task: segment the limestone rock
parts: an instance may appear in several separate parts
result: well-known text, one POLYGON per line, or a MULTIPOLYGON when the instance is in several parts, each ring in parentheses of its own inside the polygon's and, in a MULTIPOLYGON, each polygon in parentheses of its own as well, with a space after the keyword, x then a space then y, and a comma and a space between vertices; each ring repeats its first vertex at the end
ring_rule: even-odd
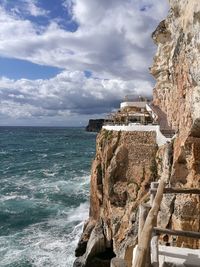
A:
MULTIPOLYGON (((153 34, 153 38, 158 47, 157 52, 154 58, 154 62, 151 68, 151 72, 156 79, 156 84, 153 94, 153 102, 160 107, 162 111, 166 113, 168 122, 176 131, 176 137, 173 141, 173 152, 170 185, 174 187, 181 187, 188 188, 193 187, 200 188, 200 15, 200 1, 196 0, 170 0, 170 8, 169 13, 166 19, 162 21, 153 34)), ((169 205, 164 207, 166 214, 166 224, 164 221, 164 213, 161 215, 159 223, 163 226, 171 227, 180 230, 200 231, 199 220, 197 224, 196 213, 200 213, 200 204, 197 200, 196 196, 176 195, 173 206, 170 200, 169 205), (190 213, 190 217, 185 215, 190 213)), ((177 238, 177 246, 185 245, 189 247, 200 248, 200 243, 194 240, 182 238, 177 238)), ((162 150, 157 155, 158 173, 162 172, 161 166, 162 160, 162 150)))
POLYGON ((87 126, 86 126, 85 130, 89 132, 99 132, 101 129, 105 120, 103 119, 90 119, 87 126))
POLYGON ((185 0, 179 1, 175 0, 171 0, 169 14, 166 20, 162 21, 153 34, 153 38, 158 46, 157 52, 154 58, 154 63, 151 68, 151 72, 155 77, 157 82, 154 91, 154 95, 153 102, 157 105, 166 113, 169 123, 181 134, 186 135, 190 132, 192 136, 200 135, 199 127, 200 107, 199 103, 200 95, 200 75, 199 71, 200 65, 200 22, 199 18, 200 8, 200 2, 197 0, 185 0))
POLYGON ((74 264, 74 267, 80 267, 101 266, 106 266, 106 262, 108 262, 108 260, 99 258, 97 256, 106 251, 106 247, 105 238, 103 231, 102 225, 99 223, 97 223, 91 232, 89 239, 87 242, 85 253, 78 258, 77 259, 74 264))
POLYGON ((170 222, 171 217, 174 211, 174 209, 175 195, 173 194, 166 194, 168 195, 164 195, 163 198, 161 205, 160 211, 158 215, 158 222, 157 220, 158 225, 162 228, 168 228, 168 226, 170 222))
POLYGON ((127 266, 126 262, 122 259, 118 258, 113 258, 111 261, 111 267, 127 267, 127 266))
POLYGON ((75 256, 78 257, 82 256, 86 251, 88 241, 90 237, 91 233, 95 226, 95 222, 91 220, 89 221, 90 220, 86 221, 84 226, 84 230, 78 243, 77 247, 75 251, 75 256))
POLYGON ((77 255, 82 257, 75 264, 83 264, 85 258, 85 266, 89 266, 87 260, 91 258, 95 262, 96 266, 102 262, 102 256, 99 256, 98 245, 100 242, 102 249, 102 253, 106 253, 109 264, 112 256, 125 257, 127 261, 128 267, 132 265, 129 257, 136 241, 138 223, 137 208, 141 200, 148 192, 149 185, 154 176, 152 172, 152 158, 155 158, 157 149, 156 140, 156 134, 153 132, 115 132, 103 130, 97 135, 96 156, 92 166, 91 179, 90 208, 90 216, 89 221, 83 232, 81 240, 79 242, 79 249, 77 255), (95 229, 99 223, 102 225, 103 233, 99 233, 99 239, 94 238, 95 229), (87 247, 83 256, 84 250, 87 243, 87 247), (94 227, 91 232, 92 226, 94 227))

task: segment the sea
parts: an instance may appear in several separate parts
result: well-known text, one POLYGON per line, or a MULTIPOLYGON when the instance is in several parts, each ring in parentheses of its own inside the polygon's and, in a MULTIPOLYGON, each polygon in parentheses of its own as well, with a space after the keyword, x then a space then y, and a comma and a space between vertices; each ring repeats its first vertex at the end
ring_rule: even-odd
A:
POLYGON ((90 173, 91 163, 95 155, 95 146, 96 134, 86 132, 83 128, 11 127, 0 127, 0 267, 72 267, 75 258, 74 252, 82 231, 84 220, 88 218, 89 207, 90 173))

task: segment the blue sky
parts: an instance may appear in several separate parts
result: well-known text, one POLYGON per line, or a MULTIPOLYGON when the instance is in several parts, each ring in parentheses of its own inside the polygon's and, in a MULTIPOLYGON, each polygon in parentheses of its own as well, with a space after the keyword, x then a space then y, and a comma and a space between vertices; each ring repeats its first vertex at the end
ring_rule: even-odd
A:
POLYGON ((167 1, 153 0, 15 0, 0 0, 0 125, 32 125, 73 126, 85 125, 89 118, 97 118, 104 117, 106 113, 116 108, 126 94, 142 94, 151 95, 154 82, 147 69, 152 63, 152 58, 155 52, 156 48, 151 40, 151 33, 159 22, 167 15, 168 7, 167 1))

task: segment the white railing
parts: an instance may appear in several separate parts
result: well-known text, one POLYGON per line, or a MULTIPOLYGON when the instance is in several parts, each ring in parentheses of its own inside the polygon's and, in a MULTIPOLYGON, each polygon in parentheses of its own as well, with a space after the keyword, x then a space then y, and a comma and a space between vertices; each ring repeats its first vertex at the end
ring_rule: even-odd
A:
POLYGON ((146 110, 151 114, 152 118, 156 121, 158 118, 158 116, 147 102, 146 106, 146 110))
POLYGON ((132 107, 145 108, 147 102, 143 101, 139 102, 140 101, 125 101, 121 103, 120 106, 121 109, 127 107, 132 107))

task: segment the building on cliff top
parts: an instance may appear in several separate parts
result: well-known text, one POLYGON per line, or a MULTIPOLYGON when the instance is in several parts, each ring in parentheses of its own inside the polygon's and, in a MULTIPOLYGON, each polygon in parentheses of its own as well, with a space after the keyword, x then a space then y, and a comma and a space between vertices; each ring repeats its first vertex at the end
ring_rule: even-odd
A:
POLYGON ((104 124, 103 129, 115 131, 141 131, 146 132, 153 131, 157 133, 157 144, 162 145, 171 140, 175 133, 175 131, 168 125, 167 118, 165 113, 161 111, 159 107, 153 105, 148 99, 143 97, 133 98, 127 95, 124 100, 120 105, 120 109, 118 111, 111 114, 106 118, 104 124))
POLYGON ((108 116, 105 122, 105 125, 129 125, 133 123, 134 124, 141 124, 145 125, 154 122, 152 115, 147 109, 146 107, 149 102, 146 98, 142 97, 134 98, 136 97, 126 96, 124 100, 120 105, 120 109, 116 112, 109 115, 108 116))

